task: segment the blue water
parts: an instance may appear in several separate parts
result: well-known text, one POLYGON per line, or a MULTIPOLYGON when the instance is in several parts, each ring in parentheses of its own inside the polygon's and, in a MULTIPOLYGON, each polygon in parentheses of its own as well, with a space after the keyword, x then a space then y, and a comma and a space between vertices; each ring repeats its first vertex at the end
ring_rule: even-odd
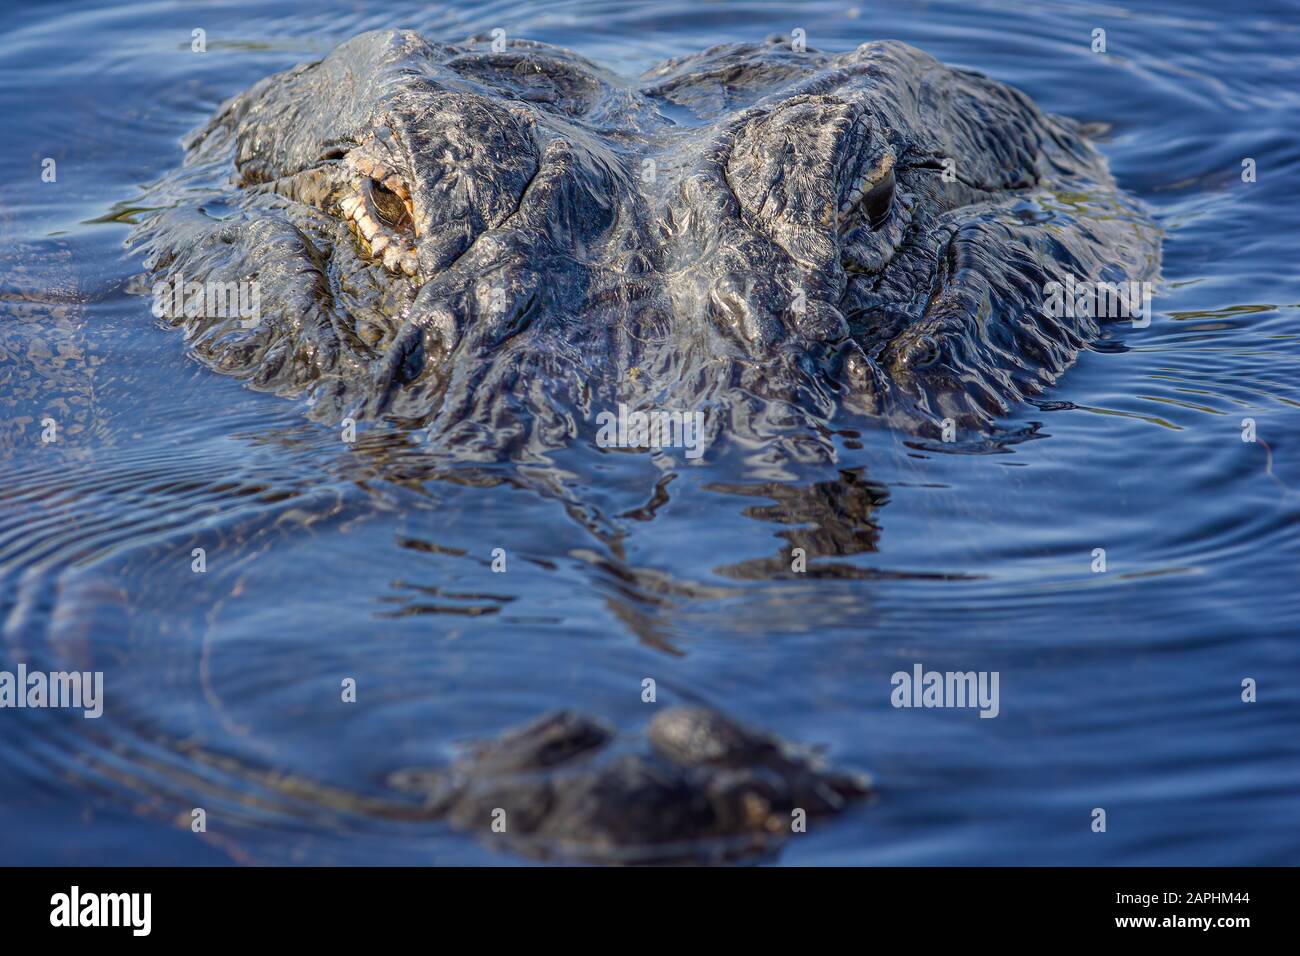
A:
POLYGON ((460 744, 561 706, 589 712, 634 732, 651 716, 640 683, 654 677, 660 703, 703 702, 824 750, 835 763, 871 772, 879 797, 790 840, 773 862, 792 864, 1283 864, 1300 862, 1300 361, 1296 183, 1300 181, 1300 12, 1293 3, 1148 2, 662 2, 258 3, 8 6, 0 16, 0 107, 6 120, 0 207, 0 665, 103 670, 107 702, 98 721, 59 711, 0 710, 0 863, 518 863, 438 824, 393 824, 286 798, 248 769, 263 768, 374 795, 395 768, 445 763, 460 744), (181 160, 180 140, 225 98, 364 29, 407 25, 442 40, 493 29, 569 47, 628 76, 672 55, 803 28, 811 46, 837 51, 889 36, 1019 86, 1046 109, 1111 127, 1101 145, 1120 184, 1149 205, 1166 234, 1153 321, 1083 355, 1042 405, 1017 407, 1003 425, 1030 438, 998 449, 936 451, 881 428, 840 436, 833 466, 777 467, 755 449, 716 453, 689 469, 575 447, 520 480, 509 465, 469 472, 431 471, 408 436, 374 431, 350 448, 293 402, 253 392, 198 365, 128 288, 141 263, 123 250, 133 196, 181 160), (920 662, 928 669, 998 671, 1001 714, 892 708, 890 675, 920 662), (763 572, 796 545, 813 555, 807 578, 773 580, 763 572), (356 678, 358 703, 339 704, 340 679, 356 678), (190 832, 191 808, 207 810, 208 833, 190 832), (494 547, 508 549, 508 573, 489 570, 494 547), (192 29, 206 29, 207 53, 190 52, 192 29), (41 442, 44 418, 59 422, 58 442, 41 442), (1093 29, 1107 30, 1107 54, 1091 52, 1093 29), (194 547, 207 550, 206 573, 190 570, 194 547), (43 158, 56 159, 57 181, 41 181, 43 158), (1107 811, 1106 833, 1092 832, 1093 808, 1107 811), (1256 160, 1257 181, 1242 182, 1244 158, 1256 160), (1257 701, 1242 701, 1244 679, 1257 682, 1257 701))

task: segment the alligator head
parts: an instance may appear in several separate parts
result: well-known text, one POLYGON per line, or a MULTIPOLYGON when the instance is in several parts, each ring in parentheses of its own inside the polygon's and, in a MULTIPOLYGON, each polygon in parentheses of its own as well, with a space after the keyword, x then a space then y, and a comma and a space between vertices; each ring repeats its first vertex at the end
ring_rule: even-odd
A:
POLYGON ((1158 270, 1159 233, 1115 184, 1076 123, 1044 114, 1020 92, 896 42, 874 42, 835 56, 777 43, 728 45, 662 64, 631 84, 564 50, 519 40, 496 52, 483 43, 435 44, 409 31, 360 34, 319 61, 263 80, 227 103, 191 141, 185 166, 155 187, 163 207, 133 234, 160 280, 258 284, 258 316, 192 310, 175 316, 203 361, 281 394, 308 393, 319 418, 379 416, 430 427, 451 442, 556 446, 589 428, 593 411, 618 404, 707 411, 710 428, 763 439, 795 426, 824 424, 841 405, 918 431, 946 418, 979 428, 1052 382, 1102 330, 1091 313, 1052 315, 1042 308, 1050 282, 1144 280, 1158 270))

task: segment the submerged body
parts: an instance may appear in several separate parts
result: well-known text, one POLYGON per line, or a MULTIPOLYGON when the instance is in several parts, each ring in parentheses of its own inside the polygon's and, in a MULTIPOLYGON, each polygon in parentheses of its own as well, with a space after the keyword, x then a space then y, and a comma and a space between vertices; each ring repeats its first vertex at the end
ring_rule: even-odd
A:
POLYGON ((983 428, 1019 399, 1047 388, 1101 330, 1090 312, 1045 308, 1054 283, 1145 281, 1158 271, 1159 232, 1118 189, 1075 122, 1043 114, 1021 93, 978 74, 952 69, 902 42, 873 42, 839 55, 795 51, 780 43, 725 45, 657 67, 632 84, 565 50, 519 40, 497 53, 482 43, 438 44, 410 32, 378 31, 353 38, 321 61, 267 78, 229 102, 191 142, 185 167, 156 187, 166 210, 141 225, 135 235, 159 280, 258 284, 259 315, 176 315, 203 360, 280 394, 308 393, 318 418, 379 417, 430 428, 445 448, 506 455, 554 447, 595 432, 595 415, 621 405, 705 414, 707 432, 763 441, 826 423, 843 407, 922 433, 945 420, 983 428))

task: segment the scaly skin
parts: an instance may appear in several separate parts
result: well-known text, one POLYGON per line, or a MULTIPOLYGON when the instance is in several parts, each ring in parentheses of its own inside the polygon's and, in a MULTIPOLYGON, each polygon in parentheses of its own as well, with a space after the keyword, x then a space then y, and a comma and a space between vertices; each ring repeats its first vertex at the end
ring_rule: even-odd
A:
POLYGON ((494 54, 484 43, 439 44, 405 31, 359 35, 317 62, 263 80, 226 104, 189 145, 186 166, 154 188, 162 211, 133 234, 159 277, 261 282, 262 321, 253 329, 223 317, 180 319, 205 362, 281 394, 310 394, 316 417, 377 416, 429 427, 447 447, 489 457, 540 452, 595 431, 594 412, 617 404, 707 411, 707 432, 767 442, 826 424, 843 406, 925 434, 942 418, 984 428, 1016 401, 1046 388, 1102 330, 1094 318, 1051 318, 1042 311, 1045 285, 1066 276, 1114 281, 1154 278, 1159 266, 1159 232, 1115 184, 1076 123, 1042 113, 1023 94, 986 77, 948 67, 902 42, 872 42, 845 54, 799 53, 780 43, 726 45, 659 66, 631 84, 567 51, 521 40, 494 54), (205 197, 226 207, 220 217, 204 212, 205 197))

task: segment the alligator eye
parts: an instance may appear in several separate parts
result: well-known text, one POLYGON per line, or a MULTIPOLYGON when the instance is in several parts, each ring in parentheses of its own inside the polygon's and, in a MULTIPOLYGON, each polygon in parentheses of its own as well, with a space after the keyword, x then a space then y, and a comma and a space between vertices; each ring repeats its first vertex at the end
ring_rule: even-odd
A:
POLYGON ((405 200, 381 183, 371 179, 370 184, 370 198, 379 221, 394 231, 403 231, 410 226, 410 214, 405 200))
POLYGON ((341 200, 340 209, 343 216, 354 224, 356 231, 364 242, 363 250, 381 262, 388 271, 414 277, 419 272, 419 260, 413 244, 414 234, 412 210, 404 183, 394 174, 381 180, 372 176, 356 180, 354 193, 341 200))
POLYGON ((864 196, 861 203, 862 208, 870 224, 871 230, 877 230, 885 223, 891 211, 895 192, 895 178, 891 167, 886 173, 883 178, 870 189, 864 196))

